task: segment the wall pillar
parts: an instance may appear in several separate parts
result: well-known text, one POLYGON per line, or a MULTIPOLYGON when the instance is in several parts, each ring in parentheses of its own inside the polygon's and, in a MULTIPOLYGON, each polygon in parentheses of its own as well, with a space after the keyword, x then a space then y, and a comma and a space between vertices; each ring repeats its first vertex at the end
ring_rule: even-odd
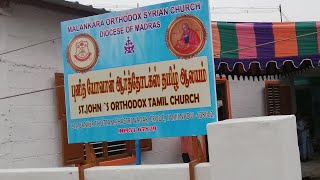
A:
POLYGON ((211 174, 212 180, 301 180, 301 168, 297 138, 296 127, 296 121, 295 116, 271 116, 267 117, 263 117, 236 119, 208 124, 208 135, 210 162, 211 174))

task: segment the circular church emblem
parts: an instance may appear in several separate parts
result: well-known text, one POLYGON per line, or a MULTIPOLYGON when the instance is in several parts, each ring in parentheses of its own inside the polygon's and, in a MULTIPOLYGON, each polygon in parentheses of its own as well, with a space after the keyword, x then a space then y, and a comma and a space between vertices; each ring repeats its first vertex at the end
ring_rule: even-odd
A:
POLYGON ((72 39, 68 45, 67 50, 67 59, 70 66, 74 71, 83 73, 88 71, 96 65, 99 55, 99 48, 97 43, 93 37, 88 34, 79 34, 72 39))
POLYGON ((182 15, 174 19, 169 25, 166 32, 166 43, 168 48, 176 57, 184 59, 188 59, 197 56, 201 52, 205 45, 207 36, 207 32, 204 25, 200 19, 195 16, 186 14, 187 15, 182 15))

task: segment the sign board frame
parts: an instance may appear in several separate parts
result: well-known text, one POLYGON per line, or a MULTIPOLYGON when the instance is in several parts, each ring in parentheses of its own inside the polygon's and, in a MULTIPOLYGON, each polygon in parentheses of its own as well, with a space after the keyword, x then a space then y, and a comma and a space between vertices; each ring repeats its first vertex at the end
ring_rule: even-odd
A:
POLYGON ((215 78, 211 37, 210 9, 208 0, 179 0, 130 10, 99 15, 67 21, 61 23, 62 39, 62 51, 64 67, 67 121, 69 143, 146 139, 152 138, 205 135, 207 123, 217 121, 217 112, 215 78))

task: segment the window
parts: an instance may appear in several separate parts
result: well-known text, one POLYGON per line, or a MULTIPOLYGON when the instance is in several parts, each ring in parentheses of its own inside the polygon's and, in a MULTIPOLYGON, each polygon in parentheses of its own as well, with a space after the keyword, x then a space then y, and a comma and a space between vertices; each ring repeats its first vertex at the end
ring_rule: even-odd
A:
POLYGON ((288 115, 292 114, 292 105, 291 90, 290 86, 285 85, 283 84, 279 81, 266 81, 265 84, 265 94, 266 114, 269 115, 288 115))
MULTIPOLYGON (((65 105, 64 82, 64 77, 62 73, 55 73, 56 92, 57 106, 58 114, 58 118, 61 122, 62 146, 62 157, 64 165, 68 165, 77 164, 83 163, 85 159, 85 148, 84 144, 68 144, 67 132, 66 109, 65 105)), ((92 145, 96 155, 98 162, 102 162, 109 161, 133 156, 135 152, 135 141, 115 141, 113 142, 99 142, 89 143, 92 145)), ((152 151, 152 142, 150 138, 145 140, 141 140, 141 151, 152 151)))
MULTIPOLYGON (((105 142, 100 142, 90 143, 92 146, 95 152, 97 159, 101 159, 105 157, 110 157, 123 154, 126 153, 127 148, 126 147, 126 141, 113 141, 115 142, 103 143, 105 142), (107 155, 103 154, 106 153, 105 151, 106 149, 108 154, 107 155)), ((84 147, 84 159, 86 158, 85 151, 85 145, 83 145, 84 147)))

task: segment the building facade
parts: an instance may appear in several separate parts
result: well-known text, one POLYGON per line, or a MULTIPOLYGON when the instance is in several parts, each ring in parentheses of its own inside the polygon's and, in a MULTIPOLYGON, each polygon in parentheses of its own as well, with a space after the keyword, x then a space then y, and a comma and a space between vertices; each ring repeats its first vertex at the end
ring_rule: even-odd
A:
MULTIPOLYGON (((61 1, 57 3, 49 0, 32 3, 23 0, 13 1, 2 4, 0 10, 0 71, 1 75, 0 98, 33 91, 44 90, 36 93, 1 99, 0 104, 0 168, 23 168, 46 167, 64 167, 61 122, 58 118, 55 85, 55 73, 63 72, 60 33, 60 22, 67 20, 106 12, 77 4, 61 1)), ((227 114, 224 119, 229 118, 239 118, 266 115, 265 98, 265 81, 257 81, 252 78, 243 80, 228 78, 228 80, 217 76, 217 80, 223 81, 225 85, 224 101, 228 102, 227 114)), ((168 138, 166 139, 152 139, 152 149, 142 153, 142 164, 182 163, 180 138, 168 138)))

